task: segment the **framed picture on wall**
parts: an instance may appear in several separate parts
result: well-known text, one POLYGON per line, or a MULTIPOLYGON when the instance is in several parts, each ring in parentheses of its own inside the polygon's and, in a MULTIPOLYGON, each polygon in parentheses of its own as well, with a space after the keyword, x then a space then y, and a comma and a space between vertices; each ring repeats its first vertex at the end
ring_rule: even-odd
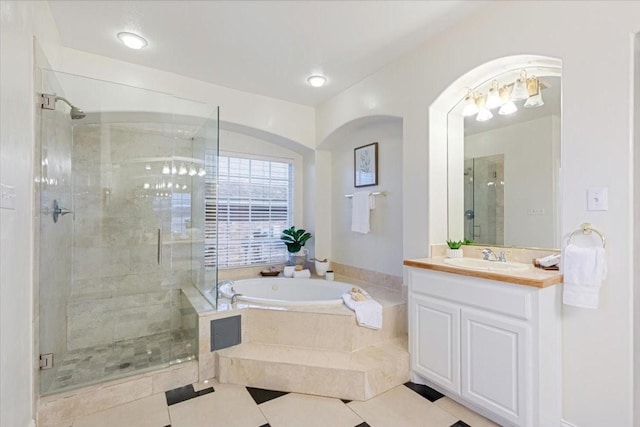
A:
POLYGON ((374 142, 354 149, 354 187, 360 187, 373 186, 378 184, 378 143, 374 142))

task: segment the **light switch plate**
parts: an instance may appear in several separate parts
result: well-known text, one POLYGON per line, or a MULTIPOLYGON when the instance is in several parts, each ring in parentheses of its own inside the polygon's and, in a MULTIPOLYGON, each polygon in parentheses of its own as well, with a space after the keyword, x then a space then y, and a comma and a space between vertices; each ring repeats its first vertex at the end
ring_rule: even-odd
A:
POLYGON ((587 211, 608 211, 608 187, 591 187, 587 189, 587 211))
POLYGON ((3 184, 0 184, 0 208, 5 209, 15 210, 16 202, 16 194, 15 187, 3 184))

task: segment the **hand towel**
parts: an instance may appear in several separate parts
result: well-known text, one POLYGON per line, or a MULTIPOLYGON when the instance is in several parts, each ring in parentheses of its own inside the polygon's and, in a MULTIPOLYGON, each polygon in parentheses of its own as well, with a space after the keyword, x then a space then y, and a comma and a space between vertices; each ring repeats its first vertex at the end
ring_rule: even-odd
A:
POLYGON ((565 249, 561 263, 564 280, 563 291, 563 304, 568 305, 585 308, 597 309, 599 304, 599 290, 602 282, 606 276, 606 269, 605 250, 601 247, 582 247, 570 244, 565 249))
POLYGON ((362 191, 358 192, 355 192, 352 199, 352 231, 366 234, 370 232, 370 210, 375 209, 375 198, 369 191, 362 191))
POLYGON ((305 270, 295 271, 293 273, 293 278, 310 278, 311 276, 310 270, 308 269, 303 269, 305 270))
POLYGON ((382 329, 382 305, 373 299, 368 299, 360 302, 354 301, 350 293, 345 293, 342 297, 346 306, 355 312, 356 318, 358 325, 372 329, 382 329))

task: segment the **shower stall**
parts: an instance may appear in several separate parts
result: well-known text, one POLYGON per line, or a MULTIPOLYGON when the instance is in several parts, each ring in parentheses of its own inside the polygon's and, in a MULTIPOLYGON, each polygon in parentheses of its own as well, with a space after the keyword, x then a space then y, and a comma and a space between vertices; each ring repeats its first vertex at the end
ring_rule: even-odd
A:
POLYGON ((215 227, 215 218, 205 218, 205 203, 215 203, 218 145, 218 108, 154 91, 41 69, 38 147, 40 165, 35 170, 38 210, 36 228, 36 320, 38 347, 41 354, 40 393, 47 394, 113 379, 194 359, 197 352, 197 317, 184 293, 187 288, 194 288, 209 296, 217 281, 217 270, 205 265, 206 238, 215 227))
POLYGON ((490 156, 464 159, 464 238, 483 244, 504 245, 504 154, 490 156))

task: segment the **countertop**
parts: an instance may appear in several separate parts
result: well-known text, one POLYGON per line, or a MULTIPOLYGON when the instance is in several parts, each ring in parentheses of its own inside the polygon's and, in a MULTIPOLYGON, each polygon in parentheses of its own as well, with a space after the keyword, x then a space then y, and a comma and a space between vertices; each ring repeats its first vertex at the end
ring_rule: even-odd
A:
POLYGON ((548 271, 537 268, 530 264, 529 270, 508 272, 506 271, 495 272, 497 271, 478 270, 453 266, 444 262, 445 257, 441 256, 436 257, 404 260, 403 264, 406 266, 426 269, 492 280, 516 284, 542 288, 562 283, 564 277, 557 271, 548 271))

